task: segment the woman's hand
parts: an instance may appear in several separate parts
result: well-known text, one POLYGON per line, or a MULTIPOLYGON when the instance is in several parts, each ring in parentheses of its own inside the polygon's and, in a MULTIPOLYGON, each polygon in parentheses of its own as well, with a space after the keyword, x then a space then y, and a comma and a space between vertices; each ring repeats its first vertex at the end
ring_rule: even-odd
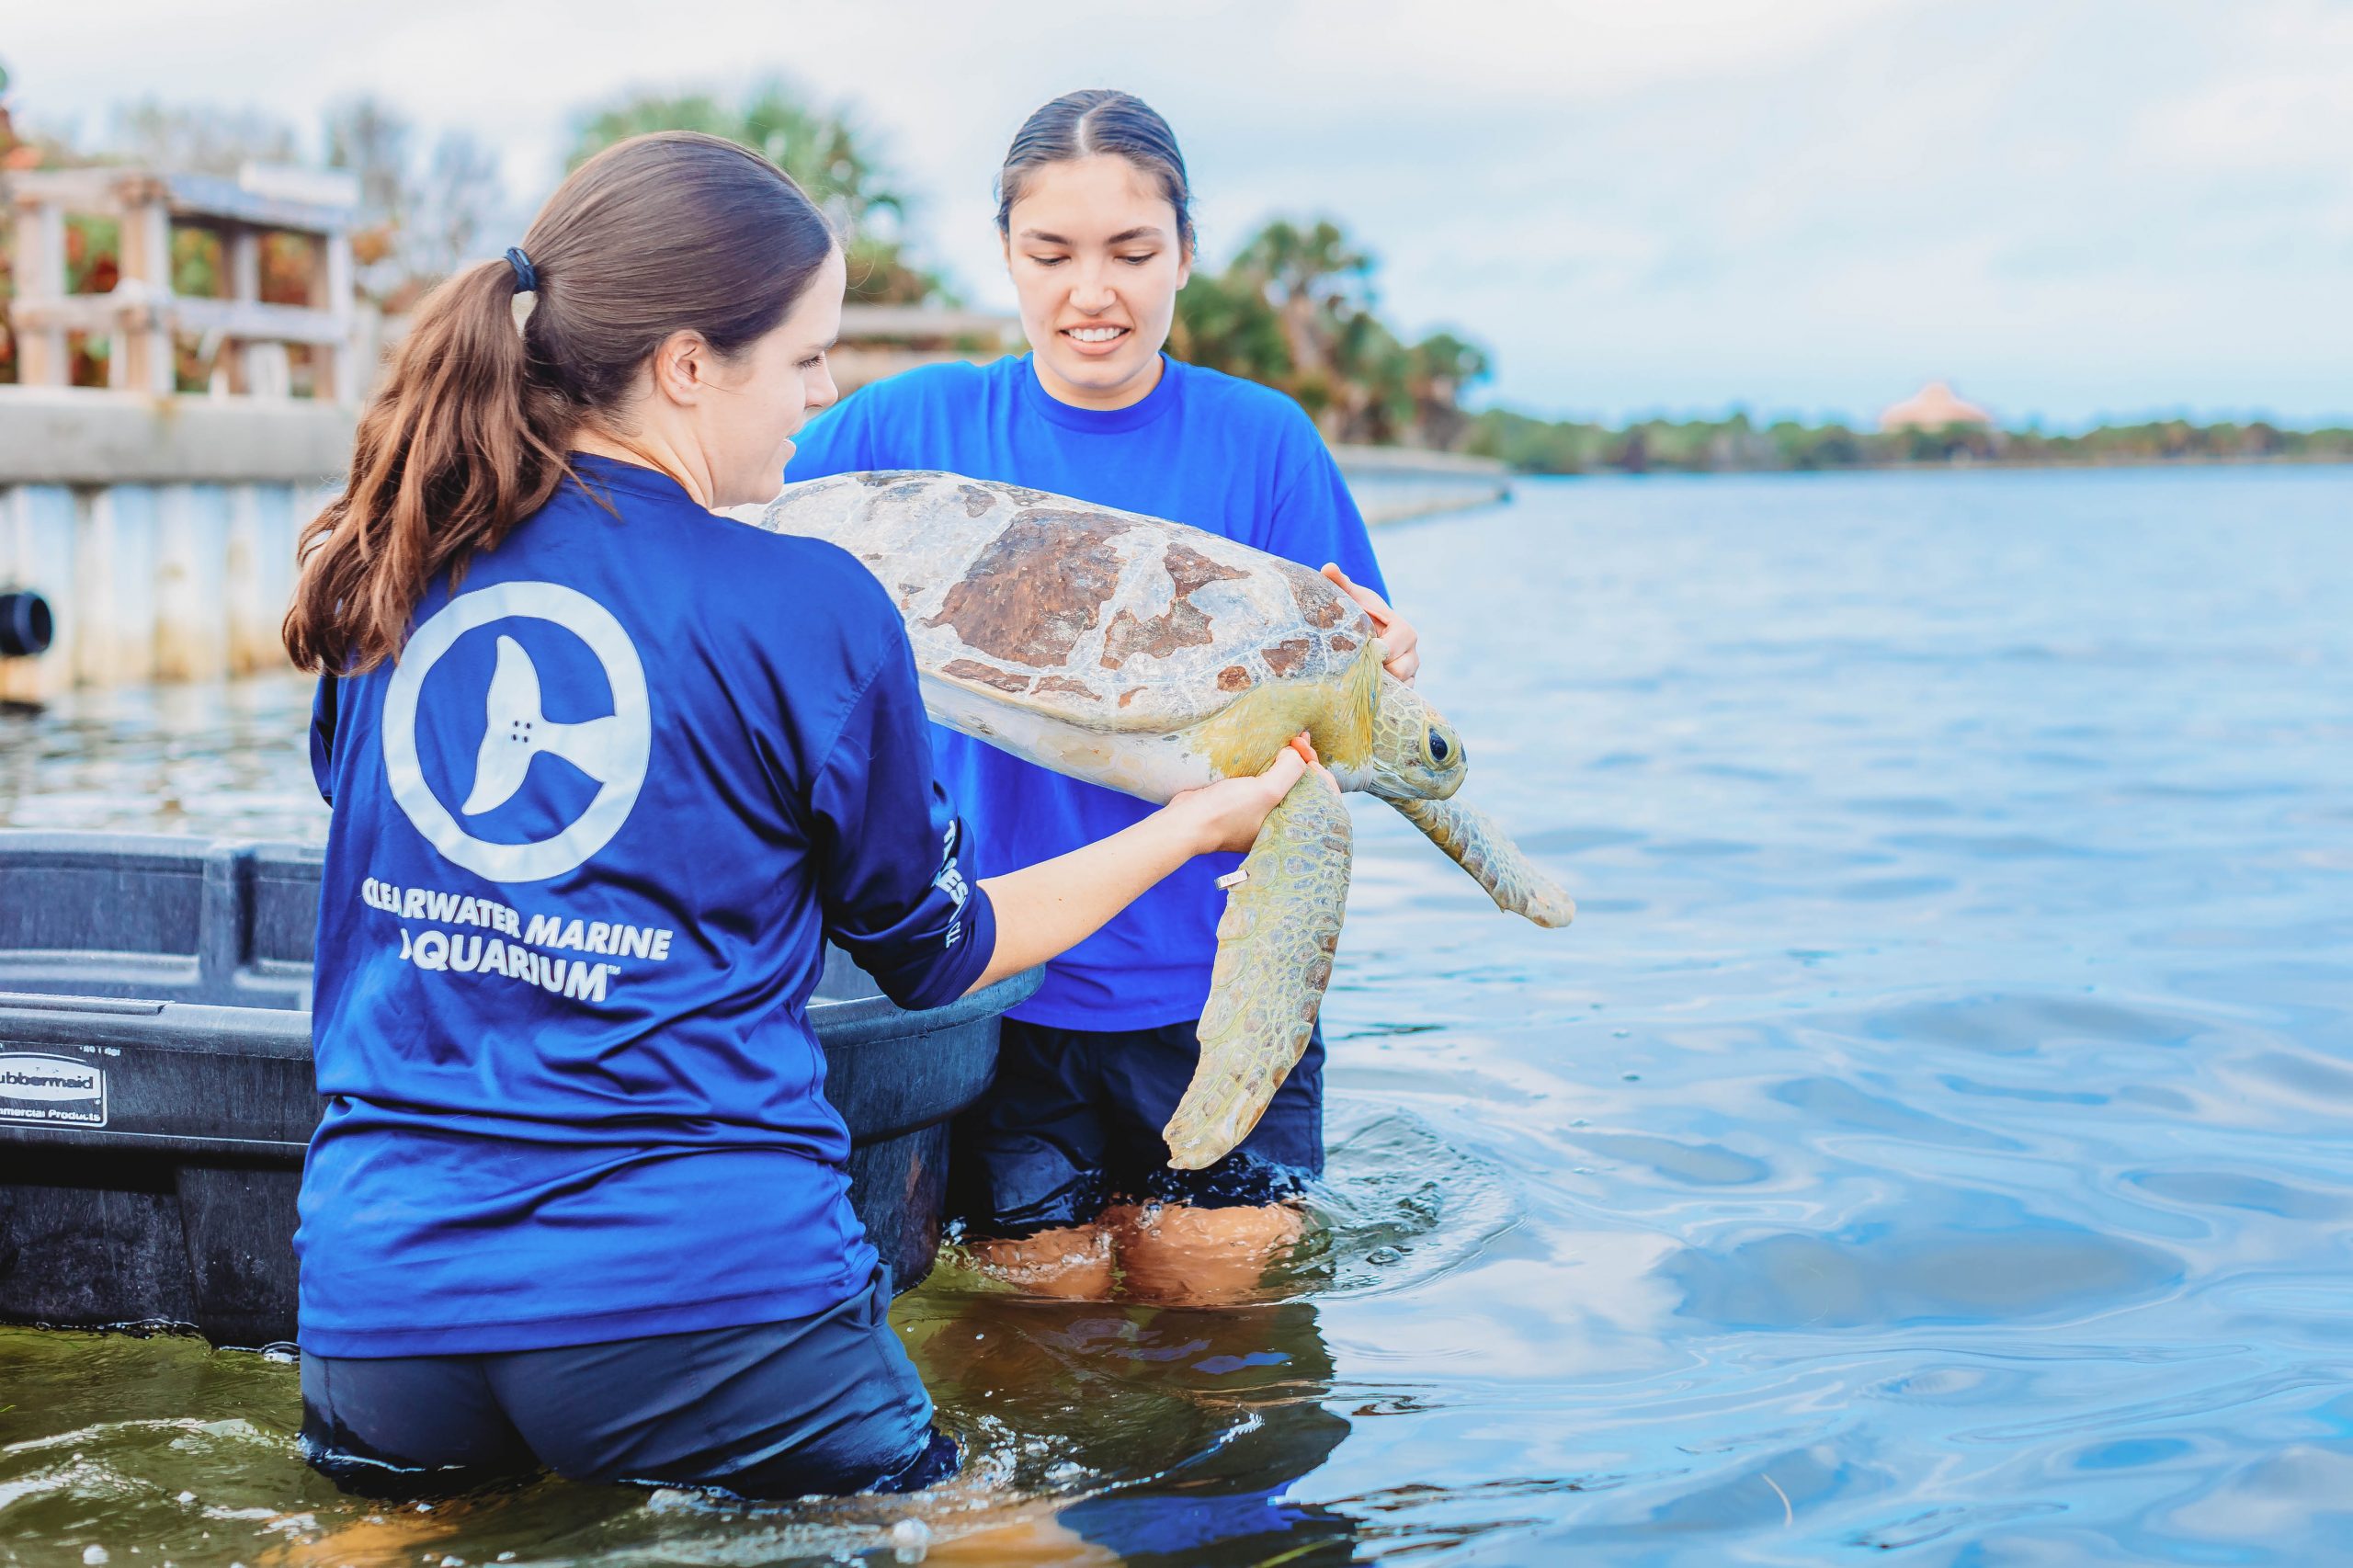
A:
POLYGON ((1250 849, 1264 821, 1311 766, 1336 794, 1337 783, 1319 764, 1302 733, 1258 776, 1231 778, 1181 793, 1158 811, 1112 835, 1044 862, 981 881, 996 913, 996 944, 989 962, 966 994, 1059 955, 1091 935, 1151 886, 1199 853, 1250 849))
MULTIPOLYGON (((1279 753, 1267 769, 1259 775, 1230 778, 1176 795, 1165 809, 1184 822, 1197 846, 1196 853, 1251 849, 1262 824, 1312 765, 1301 754, 1313 755, 1302 738, 1279 753)), ((1324 785, 1337 793, 1337 783, 1319 762, 1313 765, 1324 785)))
POLYGON ((1325 563, 1321 574, 1347 592, 1372 619, 1380 634, 1386 657, 1385 668, 1399 679, 1411 684, 1419 669, 1418 637, 1415 627, 1375 591, 1352 581, 1336 563, 1325 563))

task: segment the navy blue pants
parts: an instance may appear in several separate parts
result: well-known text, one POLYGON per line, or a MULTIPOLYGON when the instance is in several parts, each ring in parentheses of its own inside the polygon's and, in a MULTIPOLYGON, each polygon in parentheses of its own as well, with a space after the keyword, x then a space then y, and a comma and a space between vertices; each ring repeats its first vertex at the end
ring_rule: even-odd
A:
POLYGON ((968 1227, 983 1235, 1015 1236, 1092 1221, 1108 1202, 1123 1199, 1180 1202, 1203 1208, 1260 1206, 1296 1195, 1323 1172, 1322 1095, 1324 1050, 1319 1028, 1250 1134, 1225 1158, 1203 1171, 1172 1171, 1161 1130, 1188 1085, 1199 1056, 1196 1021, 1131 1030, 1072 1030, 1008 1018, 1003 1023, 997 1073, 990 1090, 955 1125, 950 1173, 952 1210, 968 1227))
POLYGON ((868 1288, 828 1312, 785 1322, 522 1352, 367 1358, 302 1356, 303 1456, 345 1489, 385 1497, 447 1494, 551 1468, 573 1480, 709 1486, 759 1499, 922 1487, 955 1473, 957 1448, 929 1426, 931 1402, 885 1317, 890 1300, 887 1272, 879 1269, 868 1288))

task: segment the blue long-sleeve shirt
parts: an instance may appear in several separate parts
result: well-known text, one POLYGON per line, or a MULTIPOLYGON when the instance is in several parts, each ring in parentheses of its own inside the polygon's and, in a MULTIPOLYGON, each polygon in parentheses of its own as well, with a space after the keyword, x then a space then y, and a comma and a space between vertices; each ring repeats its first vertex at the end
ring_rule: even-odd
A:
POLYGON ((965 871, 961 827, 933 775, 928 731, 901 619, 866 568, 833 545, 765 533, 710 514, 667 476, 623 463, 576 456, 575 468, 612 508, 572 483, 422 603, 399 661, 321 687, 313 762, 333 810, 318 924, 314 1045, 325 1117, 311 1145, 301 1196, 301 1342, 313 1353, 348 1357, 504 1351, 750 1324, 822 1312, 863 1286, 876 1259, 847 1203, 847 1132, 823 1093, 824 1060, 805 1016, 830 933, 904 1006, 936 1006, 965 992, 993 954, 994 914, 965 871))
MULTIPOLYGON (((1095 412, 1061 403, 1045 392, 1026 355, 983 366, 951 364, 925 368, 863 389, 802 431, 784 477, 794 482, 859 470, 929 469, 1013 483, 1195 526, 1314 568, 1335 561, 1355 580, 1386 593, 1363 520, 1326 446, 1298 403, 1277 391, 1169 358, 1154 392, 1128 408, 1095 412)), ((1192 859, 1048 968, 1043 986, 1011 1016, 1051 1027, 1106 1030, 1157 1027, 1198 1017, 1207 998, 1222 895, 1213 885, 1241 857, 1211 854, 1192 859)), ((1059 775, 941 726, 933 735, 939 775, 974 828, 974 872, 990 877, 1064 853, 1136 823, 1153 808, 1136 799, 1059 775)))

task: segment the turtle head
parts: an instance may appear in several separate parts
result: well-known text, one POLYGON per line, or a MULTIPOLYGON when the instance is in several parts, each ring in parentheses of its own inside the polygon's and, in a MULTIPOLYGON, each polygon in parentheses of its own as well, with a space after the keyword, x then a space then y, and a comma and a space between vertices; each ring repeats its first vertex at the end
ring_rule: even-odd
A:
POLYGON ((1444 800, 1455 794, 1467 774, 1467 754, 1457 731, 1411 687, 1383 671, 1381 677, 1379 705, 1374 718, 1370 793, 1391 800, 1444 800))

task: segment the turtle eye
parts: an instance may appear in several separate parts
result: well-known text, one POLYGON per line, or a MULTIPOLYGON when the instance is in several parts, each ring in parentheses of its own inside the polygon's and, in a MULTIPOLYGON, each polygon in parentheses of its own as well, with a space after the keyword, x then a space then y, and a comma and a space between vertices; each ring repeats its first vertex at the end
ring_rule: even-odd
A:
POLYGON ((1452 749, 1446 736, 1437 729, 1433 728, 1427 733, 1427 748, 1430 760, 1435 764, 1442 766, 1448 761, 1452 749))

